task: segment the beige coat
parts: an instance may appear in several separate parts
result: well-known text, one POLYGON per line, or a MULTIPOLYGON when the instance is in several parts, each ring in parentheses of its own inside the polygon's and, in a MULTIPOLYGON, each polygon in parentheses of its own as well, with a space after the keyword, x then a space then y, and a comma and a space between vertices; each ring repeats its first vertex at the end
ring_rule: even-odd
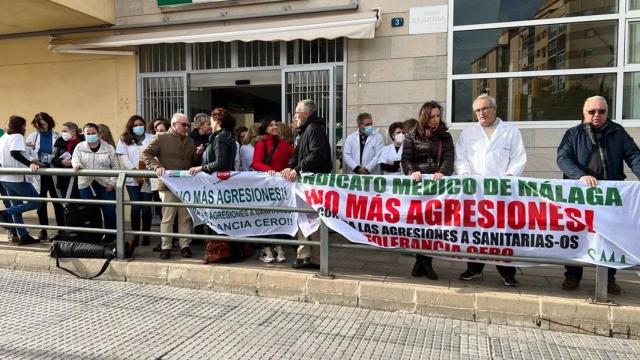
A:
MULTIPOLYGON (((109 144, 101 140, 100 147, 97 152, 93 152, 86 141, 79 143, 74 150, 72 158, 72 166, 80 165, 81 169, 96 170, 116 170, 119 168, 114 148, 109 144)), ((80 189, 88 187, 94 180, 104 187, 110 185, 114 186, 116 182, 116 177, 104 177, 78 176, 78 188, 80 189)))
MULTIPOLYGON (((168 170, 186 170, 198 164, 198 155, 197 155, 194 141, 190 137, 180 135, 171 128, 168 132, 156 135, 142 152, 142 159, 148 168, 155 171, 158 167, 162 167, 168 170)), ((158 189, 161 190, 167 190, 165 183, 160 183, 158 189)))

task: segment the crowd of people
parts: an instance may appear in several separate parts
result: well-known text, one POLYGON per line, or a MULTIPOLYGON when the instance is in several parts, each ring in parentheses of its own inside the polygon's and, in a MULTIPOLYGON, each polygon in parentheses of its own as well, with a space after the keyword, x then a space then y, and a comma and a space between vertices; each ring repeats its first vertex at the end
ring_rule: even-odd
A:
MULTIPOLYGON (((37 113, 30 124, 36 129, 25 138, 27 121, 21 116, 10 116, 6 126, 6 134, 0 137, 0 165, 9 168, 32 168, 49 167, 81 169, 151 169, 160 177, 166 170, 185 170, 191 174, 225 171, 260 171, 294 181, 302 172, 329 173, 333 171, 332 153, 324 120, 318 116, 316 105, 312 100, 302 100, 297 104, 291 124, 284 123, 276 116, 267 116, 249 127, 237 126, 235 118, 225 108, 217 107, 210 114, 198 113, 191 122, 185 114, 175 113, 170 121, 159 118, 148 123, 139 115, 130 116, 116 144, 107 126, 88 122, 81 127, 72 122, 64 123, 58 134, 54 119, 46 113, 37 113)), ((497 101, 489 95, 480 95, 471 105, 478 122, 464 129, 455 143, 442 118, 444 108, 434 100, 424 103, 415 119, 392 123, 388 128, 389 144, 385 145, 385 136, 376 131, 371 113, 360 113, 357 118, 357 130, 345 139, 342 162, 344 173, 403 175, 419 180, 426 176, 436 180, 452 175, 471 176, 520 176, 526 167, 527 157, 521 133, 516 126, 497 117, 497 101)), ((567 131, 558 149, 557 163, 566 178, 580 180, 587 186, 597 186, 598 180, 624 180, 623 161, 627 163, 635 175, 640 177, 640 150, 623 127, 609 120, 607 102, 602 96, 586 98, 583 109, 583 121, 567 131)), ((16 196, 115 200, 115 178, 91 176, 62 177, 0 174, 1 193, 16 196)), ((129 178, 125 186, 130 199, 136 201, 180 202, 179 198, 157 179, 129 178)), ((48 225, 47 203, 39 201, 5 201, 5 209, 0 211, 0 222, 22 224, 22 213, 37 209, 39 224, 48 225)), ((162 207, 161 232, 187 234, 193 231, 192 220, 186 208, 162 207)), ((43 229, 35 239, 23 228, 8 227, 8 237, 20 245, 64 238, 63 230, 49 237, 43 229)), ((299 246, 292 267, 297 268, 319 268, 319 249, 314 246, 299 246)), ((131 209, 131 230, 149 231, 151 227, 151 207, 135 205, 131 209)), ((431 257, 418 254, 411 275, 437 280, 431 257)), ((264 246, 259 260, 269 263, 287 261, 282 246, 264 246)), ((567 266, 563 288, 567 290, 577 289, 583 268, 567 266)), ((482 275, 484 264, 469 262, 459 279, 469 281, 482 275)), ((515 267, 497 266, 505 286, 518 286, 515 267)), ((116 229, 115 205, 101 205, 105 228, 116 229)), ((162 260, 172 257, 173 240, 163 236, 157 249, 162 260)), ((150 246, 151 238, 135 236, 128 240, 128 257, 136 246, 150 246)), ((181 257, 192 258, 191 241, 181 237, 178 242, 181 257)), ((622 291, 615 281, 615 269, 609 269, 609 293, 618 294, 622 291)), ((54 203, 56 224, 65 226, 62 205, 54 203)), ((302 240, 319 241, 319 232, 307 239, 299 235, 302 240)), ((110 234, 104 241, 114 240, 110 234)))

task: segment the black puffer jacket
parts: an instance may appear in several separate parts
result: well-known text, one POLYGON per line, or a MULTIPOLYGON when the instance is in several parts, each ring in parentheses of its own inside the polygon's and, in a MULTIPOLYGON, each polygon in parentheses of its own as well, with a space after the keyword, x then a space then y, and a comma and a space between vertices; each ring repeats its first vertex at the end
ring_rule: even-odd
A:
MULTIPOLYGON (((640 151, 633 139, 622 126, 608 119, 606 127, 602 129, 603 143, 607 171, 606 180, 625 180, 623 161, 626 162, 636 176, 640 177, 640 151)), ((582 123, 567 130, 557 150, 557 165, 563 173, 565 178, 577 180, 588 174, 593 146, 593 142, 589 139, 590 125, 582 123)))
POLYGON ((404 139, 401 161, 403 172, 408 175, 418 170, 423 174, 441 173, 446 176, 453 175, 455 152, 452 137, 449 132, 445 131, 439 133, 431 139, 420 135, 415 129, 404 139))
POLYGON ((235 160, 237 149, 236 143, 230 131, 225 129, 211 134, 209 143, 206 148, 205 153, 206 164, 203 164, 202 170, 205 172, 210 173, 218 171, 234 171, 235 160))
POLYGON ((298 144, 295 149, 295 153, 289 162, 289 167, 293 169, 297 172, 330 173, 333 168, 331 157, 331 149, 327 135, 324 120, 318 117, 317 112, 313 112, 298 129, 299 137, 298 144))

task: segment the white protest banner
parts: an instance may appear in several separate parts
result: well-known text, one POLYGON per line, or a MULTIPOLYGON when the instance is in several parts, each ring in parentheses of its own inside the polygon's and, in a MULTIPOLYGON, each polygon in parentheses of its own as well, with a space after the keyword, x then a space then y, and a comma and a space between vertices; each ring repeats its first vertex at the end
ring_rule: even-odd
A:
MULTIPOLYGON (((166 171, 161 179, 173 193, 177 195, 183 202, 194 204, 224 204, 243 205, 259 207, 296 207, 296 200, 292 190, 293 183, 276 176, 269 176, 265 173, 243 172, 219 172, 211 174, 199 173, 194 176, 189 175, 187 171, 166 171)), ((297 213, 289 212, 284 213, 258 209, 252 210, 235 210, 195 208, 189 210, 194 222, 194 226, 204 223, 218 233, 239 237, 248 236, 281 235, 295 236, 298 226, 297 213)))
POLYGON ((424 177, 422 181, 414 181, 405 176, 387 176, 328 174, 302 174, 295 188, 297 194, 316 210, 329 227, 353 242, 384 247, 459 252, 462 260, 465 253, 474 253, 574 260, 617 268, 629 267, 640 263, 640 182, 600 182, 597 187, 590 188, 578 181, 519 178, 449 177, 436 181, 424 177))

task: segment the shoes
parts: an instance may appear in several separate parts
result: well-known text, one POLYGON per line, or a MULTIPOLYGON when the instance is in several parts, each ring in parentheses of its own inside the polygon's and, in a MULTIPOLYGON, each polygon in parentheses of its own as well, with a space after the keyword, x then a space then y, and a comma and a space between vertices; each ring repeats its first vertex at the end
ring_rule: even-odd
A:
POLYGON ((431 261, 424 261, 423 259, 423 264, 424 274, 427 278, 434 281, 438 279, 437 273, 433 269, 431 261))
POLYGON ((275 247, 276 255, 276 260, 278 263, 282 263, 286 261, 286 258, 284 250, 283 251, 282 246, 279 245, 275 247))
POLYGON ((302 259, 296 259, 296 261, 292 264, 292 268, 297 269, 319 269, 320 265, 312 263, 310 259, 311 258, 304 258, 302 259))
POLYGON ((180 250, 180 253, 183 258, 192 258, 192 253, 190 247, 185 247, 180 250))
POLYGON ((608 294, 613 295, 620 295, 622 294, 622 290, 620 286, 619 286, 614 282, 610 281, 608 284, 608 294))
POLYGON ((7 239, 12 243, 17 243, 19 240, 19 236, 15 233, 11 232, 13 231, 8 231, 7 234, 7 239))
POLYGON ((519 282, 514 278, 516 277, 510 277, 508 278, 504 278, 504 285, 507 287, 517 287, 519 286, 519 282))
POLYGON ((40 240, 32 237, 30 234, 23 235, 25 236, 20 237, 17 243, 19 245, 24 245, 35 244, 40 243, 40 240))
POLYGON ((138 244, 137 240, 136 238, 132 238, 131 240, 125 242, 125 258, 129 258, 133 257, 134 251, 138 244))
POLYGON ((460 275, 460 280, 466 281, 470 281, 476 278, 478 278, 482 276, 482 273, 476 273, 475 271, 468 269, 466 271, 461 274, 460 275))
POLYGON ((39 231, 38 240, 44 241, 48 240, 48 235, 46 230, 43 229, 39 231))
POLYGON ((413 277, 420 277, 426 274, 425 273, 422 263, 417 257, 413 268, 411 273, 413 277))
POLYGON ((572 277, 565 277, 565 279, 563 283, 562 284, 562 289, 564 290, 571 291, 577 289, 578 285, 579 287, 579 282, 576 278, 572 277))
MULTIPOLYGON (((0 210, 0 222, 5 223, 13 223, 13 221, 11 217, 6 211, 7 210, 0 210)), ((6 229, 9 229, 9 227, 7 226, 2 226, 6 229)))
POLYGON ((161 245, 161 243, 158 243, 154 248, 153 246, 152 251, 155 252, 160 252, 162 250, 161 245))
POLYGON ((149 236, 143 236, 142 241, 140 244, 142 246, 146 246, 150 245, 150 240, 149 236))
POLYGON ((258 258, 262 261, 266 263, 274 263, 276 260, 273 255, 271 249, 268 247, 264 247, 263 250, 262 255, 258 258))
POLYGON ((49 237, 49 241, 51 242, 56 241, 63 240, 64 236, 64 233, 60 232, 59 232, 49 237))
POLYGON ((171 256, 171 250, 167 249, 164 249, 160 251, 160 259, 169 259, 171 256))

